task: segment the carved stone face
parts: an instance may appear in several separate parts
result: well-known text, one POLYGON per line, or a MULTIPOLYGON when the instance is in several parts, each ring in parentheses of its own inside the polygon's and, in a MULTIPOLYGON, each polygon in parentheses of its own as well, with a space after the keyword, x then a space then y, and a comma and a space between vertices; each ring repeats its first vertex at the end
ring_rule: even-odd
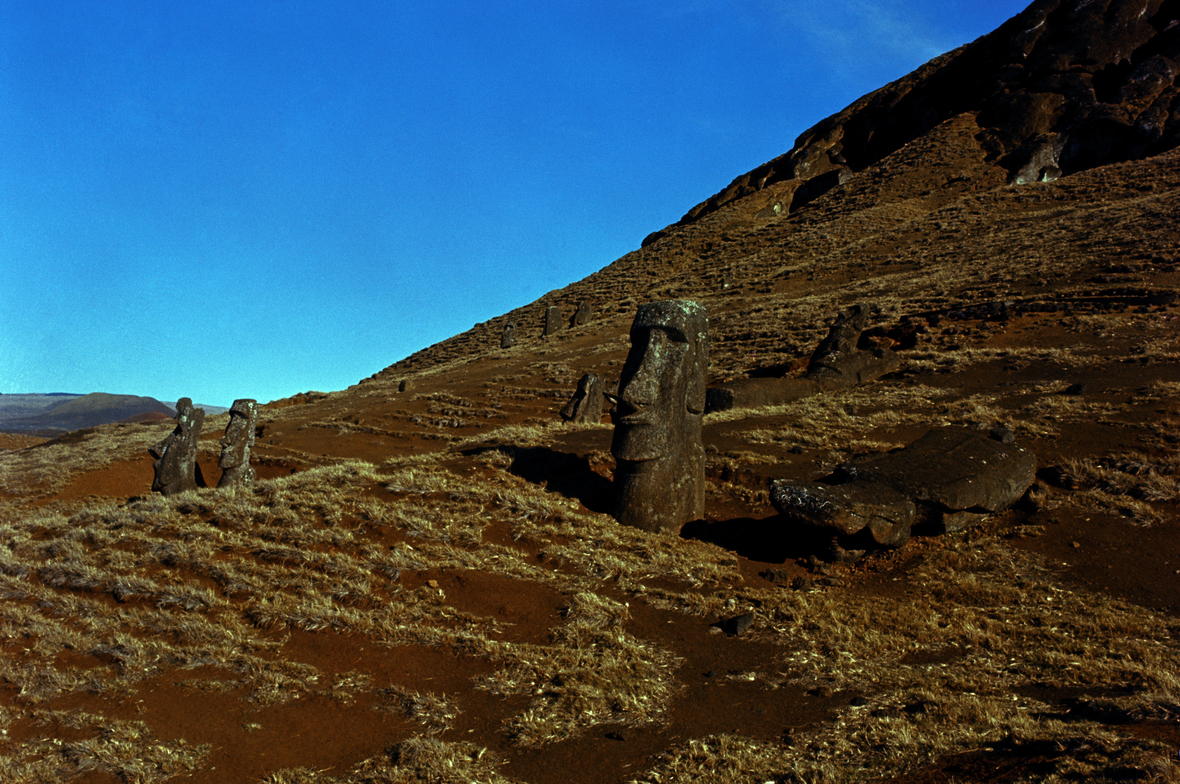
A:
POLYGON ((699 430, 700 416, 704 408, 704 370, 707 363, 708 343, 707 320, 704 308, 692 301, 672 300, 644 305, 639 308, 631 330, 631 348, 621 375, 612 452, 617 459, 635 462, 656 460, 680 452, 683 444, 693 439, 690 429, 699 430))
POLYGON ((229 411, 230 419, 220 443, 222 449, 218 466, 224 470, 244 464, 248 459, 249 449, 253 441, 251 430, 256 410, 254 400, 237 400, 229 411))

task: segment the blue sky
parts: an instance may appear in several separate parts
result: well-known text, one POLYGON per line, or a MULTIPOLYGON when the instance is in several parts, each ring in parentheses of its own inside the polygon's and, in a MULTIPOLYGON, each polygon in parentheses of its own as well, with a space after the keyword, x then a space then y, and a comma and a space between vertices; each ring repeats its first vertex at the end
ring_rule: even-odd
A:
POLYGON ((789 150, 796 136, 819 120, 937 55, 989 32, 1027 5, 1023 0, 839 0, 519 1, 426 3, 205 0, 199 2, 0 0, 0 393, 99 391, 225 405, 242 396, 267 401, 305 390, 340 390, 422 348, 584 277, 617 258, 743 173, 789 150))

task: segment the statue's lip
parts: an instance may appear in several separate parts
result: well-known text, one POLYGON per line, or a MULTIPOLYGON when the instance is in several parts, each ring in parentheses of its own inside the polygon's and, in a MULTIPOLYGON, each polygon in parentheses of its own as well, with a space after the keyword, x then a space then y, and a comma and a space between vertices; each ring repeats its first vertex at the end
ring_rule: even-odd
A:
POLYGON ((618 417, 616 421, 619 424, 629 425, 652 424, 652 415, 650 411, 644 410, 640 410, 635 412, 618 417))

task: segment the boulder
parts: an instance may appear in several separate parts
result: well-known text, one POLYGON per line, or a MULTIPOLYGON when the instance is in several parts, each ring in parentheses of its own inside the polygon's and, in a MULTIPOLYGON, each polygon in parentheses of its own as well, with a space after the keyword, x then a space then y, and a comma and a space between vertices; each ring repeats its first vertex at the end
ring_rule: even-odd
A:
POLYGON ((856 459, 826 483, 779 480, 771 484, 771 502, 788 522, 828 531, 839 540, 866 536, 878 546, 895 547, 907 541, 912 526, 921 524, 936 533, 960 531, 1005 508, 1021 498, 1035 480, 1036 460, 1025 449, 966 428, 935 428, 920 439, 897 451, 856 459))

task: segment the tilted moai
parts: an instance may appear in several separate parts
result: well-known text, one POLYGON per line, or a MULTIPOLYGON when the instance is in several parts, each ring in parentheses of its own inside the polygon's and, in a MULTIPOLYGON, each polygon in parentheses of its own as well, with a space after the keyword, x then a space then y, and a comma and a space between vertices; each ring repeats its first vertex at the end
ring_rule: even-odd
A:
POLYGON ((561 328, 561 317, 560 308, 556 306, 550 306, 546 309, 543 336, 548 337, 557 333, 561 328))
POLYGON ((570 321, 570 327, 582 326, 586 324, 591 320, 592 312, 590 303, 586 301, 580 301, 577 306, 576 310, 570 321))
POLYGON ((148 450, 155 459, 154 468, 155 474, 151 489, 168 496, 196 489, 196 454, 205 415, 204 410, 194 407, 190 398, 182 398, 177 402, 176 427, 166 438, 148 450))
POLYGON ((256 400, 250 399, 235 400, 229 412, 230 420, 221 441, 221 453, 218 466, 223 470, 217 488, 223 488, 250 484, 255 480, 256 474, 250 463, 250 457, 255 438, 255 433, 258 413, 256 400))
POLYGON ((630 329, 631 347, 620 378, 616 407, 612 416, 615 426, 611 450, 617 462, 613 485, 612 516, 621 523, 651 531, 678 531, 684 523, 704 517, 705 459, 701 431, 705 400, 709 342, 707 313, 703 306, 689 300, 669 300, 641 305, 630 329))
POLYGON ((516 342, 516 326, 514 322, 510 322, 504 326, 501 336, 500 343, 500 348, 505 349, 514 346, 516 342))
POLYGON ((577 390, 560 413, 561 417, 566 421, 578 423, 600 423, 604 407, 604 383, 600 375, 587 373, 579 380, 577 390))

